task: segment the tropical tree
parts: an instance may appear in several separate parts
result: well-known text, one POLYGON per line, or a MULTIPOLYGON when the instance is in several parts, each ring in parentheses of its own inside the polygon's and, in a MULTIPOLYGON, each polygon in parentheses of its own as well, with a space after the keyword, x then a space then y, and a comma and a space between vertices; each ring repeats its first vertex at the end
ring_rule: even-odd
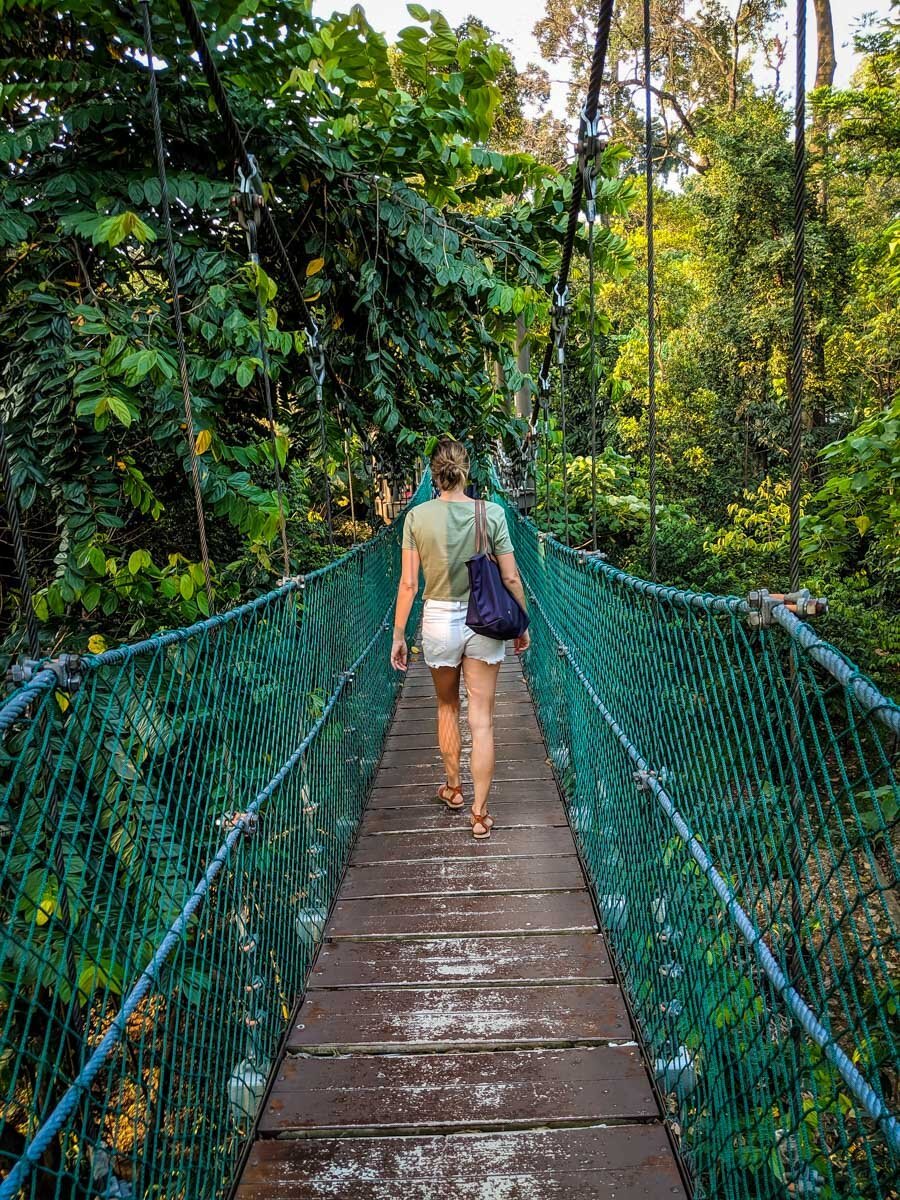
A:
MULTIPOLYGON (((259 166, 265 196, 292 266, 289 274, 262 232, 263 269, 250 269, 245 239, 230 207, 237 180, 233 154, 175 7, 153 8, 154 40, 195 437, 187 446, 169 287, 164 268, 164 224, 153 144, 143 32, 125 11, 84 0, 56 18, 36 20, 31 5, 16 6, 0 19, 5 45, 0 146, 6 167, 0 222, 4 256, 0 396, 41 616, 88 629, 101 615, 105 628, 193 617, 207 608, 189 500, 190 451, 196 456, 221 597, 269 583, 278 514, 273 477, 277 461, 283 473, 295 567, 317 561, 327 476, 338 501, 346 501, 345 440, 362 463, 395 478, 410 468, 424 432, 452 429, 478 446, 522 432, 495 386, 497 360, 510 390, 521 384, 514 355, 516 316, 541 325, 548 263, 562 223, 566 184, 527 154, 490 148, 509 56, 477 25, 457 36, 442 17, 416 5, 392 52, 358 9, 322 22, 296 0, 270 0, 252 10, 230 3, 205 3, 200 14, 235 115, 259 166), (321 333, 329 368, 321 420, 307 358, 313 319, 321 333), (276 432, 270 437, 263 398, 256 296, 262 297, 264 338, 275 386, 276 432)), ((625 247, 611 238, 606 250, 613 259, 625 247)))

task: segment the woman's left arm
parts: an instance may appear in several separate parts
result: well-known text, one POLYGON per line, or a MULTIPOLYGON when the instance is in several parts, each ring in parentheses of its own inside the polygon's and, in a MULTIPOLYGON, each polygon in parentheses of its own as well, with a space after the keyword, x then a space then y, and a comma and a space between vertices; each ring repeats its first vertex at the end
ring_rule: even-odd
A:
POLYGON ((406 640, 406 626, 419 587, 420 557, 417 549, 404 547, 402 551, 402 559, 401 574, 396 602, 391 659, 391 664, 396 670, 406 671, 408 664, 408 652, 406 640))

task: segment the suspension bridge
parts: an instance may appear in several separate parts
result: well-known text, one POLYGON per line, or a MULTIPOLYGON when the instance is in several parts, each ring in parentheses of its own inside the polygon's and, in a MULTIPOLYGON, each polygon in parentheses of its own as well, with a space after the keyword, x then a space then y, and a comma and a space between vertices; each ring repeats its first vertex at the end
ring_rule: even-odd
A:
MULTIPOLYGON (((532 649, 500 670, 495 837, 474 845, 457 817, 427 800, 439 775, 428 676, 418 661, 402 685, 387 657, 399 569, 399 520, 321 570, 293 578, 281 519, 286 581, 271 593, 195 624, 96 654, 41 657, 31 615, 31 649, 0 708, 3 909, 1 1199, 280 1197, 585 1197, 846 1198, 884 1200, 896 1194, 900 1149, 897 1109, 900 982, 897 822, 900 709, 807 622, 817 603, 797 586, 799 489, 792 492, 791 593, 740 598, 679 590, 638 578, 540 531, 512 500, 523 481, 500 470, 493 488, 505 507, 532 613, 532 649)), ((592 233, 598 94, 613 5, 604 0, 581 131, 573 204, 537 401, 546 418, 552 364, 563 387, 567 276, 582 204, 592 233)), ((290 281, 292 271, 190 1, 178 1, 242 172, 238 204, 253 259, 259 223, 290 281)), ((802 204, 796 241, 792 470, 800 470, 798 407, 802 399, 802 204)), ((192 407, 168 215, 164 217, 189 449, 192 407)), ((23 596, 29 575, 4 439, 0 464, 23 596)), ((142 4, 163 211, 166 185, 149 6, 142 4)), ((307 342, 320 417, 329 369, 312 321, 307 342)), ((201 478, 191 458, 199 542, 207 562, 201 478)), ((653 415, 652 269, 648 297, 650 402, 653 415)), ((276 419, 262 344, 269 425, 276 419)), ((429 495, 426 476, 410 503, 429 495)))

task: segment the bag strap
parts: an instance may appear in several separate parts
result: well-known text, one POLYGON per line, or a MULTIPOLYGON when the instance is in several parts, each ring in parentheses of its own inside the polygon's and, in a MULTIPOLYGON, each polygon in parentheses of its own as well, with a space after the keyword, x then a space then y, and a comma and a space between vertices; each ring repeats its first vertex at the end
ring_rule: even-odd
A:
POLYGON ((486 511, 486 502, 478 498, 475 502, 476 507, 475 518, 475 531, 476 535, 475 550, 476 555, 490 552, 489 538, 486 511))
POLYGON ((485 552, 485 533, 486 515, 484 502, 480 499, 475 499, 475 554, 479 555, 485 552))

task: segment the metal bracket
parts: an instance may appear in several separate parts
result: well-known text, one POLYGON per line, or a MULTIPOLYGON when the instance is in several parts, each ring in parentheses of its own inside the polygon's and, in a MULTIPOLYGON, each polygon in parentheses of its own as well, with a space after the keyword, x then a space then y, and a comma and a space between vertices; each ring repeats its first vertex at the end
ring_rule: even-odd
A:
POLYGON ((299 590, 303 590, 306 585, 306 578, 305 574, 300 574, 296 575, 281 575, 278 587, 283 587, 289 584, 295 584, 299 590))
POLYGON ((551 331, 557 354, 557 361, 561 366, 565 361, 565 344, 568 321, 568 309, 569 291, 568 286, 560 289, 559 284, 555 284, 553 291, 553 309, 551 319, 551 331))
POLYGON ((324 351, 319 336, 319 327, 313 316, 310 314, 306 328, 308 344, 307 355, 311 373, 316 384, 320 389, 324 384, 326 371, 324 351))
POLYGON ((679 998, 674 998, 660 1003, 660 1010, 663 1016, 668 1022, 673 1023, 678 1020, 684 1010, 683 1002, 679 998))
POLYGON ((244 174, 242 167, 238 166, 239 185, 238 190, 231 198, 231 205, 235 209, 238 221, 247 234, 250 247, 251 260, 259 262, 255 248, 255 237, 251 239, 251 226, 254 233, 261 223, 262 211, 265 206, 262 190, 262 182, 260 172, 254 156, 248 155, 251 171, 248 175, 244 174))
POLYGON ((769 628, 773 623, 773 610, 781 604, 800 619, 824 615, 828 610, 828 600, 823 597, 813 597, 808 588, 793 593, 771 593, 765 588, 752 590, 748 595, 748 623, 753 628, 769 628))
POLYGON ((599 139, 600 135, 600 118, 598 110, 592 121, 588 116, 585 105, 581 111, 581 119, 584 124, 581 143, 578 148, 582 158, 591 160, 595 159, 600 151, 599 139))
POLYGON ((638 770, 633 773, 633 779, 639 791, 646 792, 651 791, 650 780, 658 781, 658 773, 653 770, 638 770))
POLYGON ((241 832, 243 836, 250 837, 256 834, 259 828, 259 817, 257 813, 228 811, 222 814, 215 822, 217 826, 228 829, 235 829, 243 822, 241 832))
POLYGON ((80 655, 65 653, 54 659, 34 659, 26 658, 10 666, 7 672, 9 682, 18 685, 29 683, 40 671, 51 670, 56 674, 59 690, 73 693, 77 691, 83 682, 82 659, 80 655))
POLYGON ((585 215, 589 224, 593 224, 596 218, 596 196, 597 158, 599 151, 599 116, 596 114, 592 122, 588 117, 586 111, 583 107, 581 116, 584 127, 583 136, 578 148, 578 166, 582 181, 585 215))

